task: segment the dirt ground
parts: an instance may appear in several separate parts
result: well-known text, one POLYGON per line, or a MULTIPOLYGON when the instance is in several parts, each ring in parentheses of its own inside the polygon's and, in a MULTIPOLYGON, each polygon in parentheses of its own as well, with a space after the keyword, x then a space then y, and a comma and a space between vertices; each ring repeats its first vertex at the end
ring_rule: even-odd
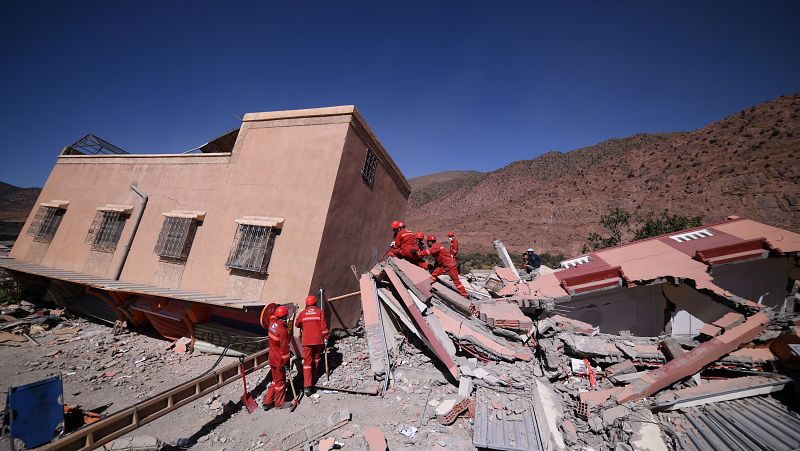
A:
MULTIPOLYGON (((274 449, 286 435, 310 423, 318 422, 338 411, 348 411, 353 415, 350 422, 330 434, 347 449, 369 449, 362 433, 366 427, 378 427, 385 435, 389 449, 407 448, 428 449, 472 449, 468 419, 460 418, 452 426, 442 426, 433 418, 436 404, 446 396, 458 392, 451 384, 431 382, 426 375, 436 375, 436 369, 416 372, 396 381, 384 397, 319 391, 319 398, 304 398, 294 413, 287 410, 256 411, 249 415, 240 400, 243 385, 239 382, 231 383, 212 395, 198 400, 148 424, 125 437, 152 436, 165 443, 164 449, 233 450, 274 449), (414 438, 408 438, 399 432, 409 427, 418 428, 414 438)), ((129 332, 114 336, 112 327, 71 316, 50 330, 40 332, 33 336, 41 345, 30 342, 0 344, 0 402, 4 407, 8 388, 60 374, 63 378, 65 403, 91 410, 106 405, 105 414, 112 413, 196 376, 212 366, 217 359, 216 355, 178 353, 167 349, 169 342, 145 331, 129 332)), ((336 342, 336 365, 331 378, 339 387, 349 379, 354 379, 352 386, 363 384, 365 353, 360 347, 363 337, 347 337, 336 342)), ((266 390, 268 369, 263 369, 248 375, 248 387, 259 403, 266 390)), ((237 362, 235 358, 225 357, 220 366, 237 362)), ((7 437, 0 444, 0 448, 8 449, 7 437)), ((301 378, 296 378, 297 388, 302 385, 301 378)))

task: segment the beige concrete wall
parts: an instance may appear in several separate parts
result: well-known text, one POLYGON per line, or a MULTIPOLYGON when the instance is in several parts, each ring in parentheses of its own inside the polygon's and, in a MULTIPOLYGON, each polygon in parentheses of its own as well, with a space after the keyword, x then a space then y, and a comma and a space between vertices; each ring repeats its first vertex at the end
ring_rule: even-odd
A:
MULTIPOLYGON (((315 292, 323 285, 329 298, 358 290, 358 283, 349 268, 354 264, 359 272, 367 271, 382 257, 392 240, 391 221, 398 218, 405 211, 408 195, 393 177, 385 161, 379 161, 372 188, 363 181, 361 174, 368 144, 382 158, 382 150, 363 129, 349 126, 344 151, 328 213, 325 230, 311 287, 315 292)), ((356 297, 333 304, 340 318, 328 312, 334 327, 344 322, 347 327, 352 327, 357 321, 361 313, 359 297, 356 297)))
POLYGON ((98 207, 109 203, 139 205, 139 197, 128 188, 132 182, 149 195, 149 201, 121 277, 123 281, 176 287, 223 296, 231 287, 230 271, 224 267, 237 226, 235 220, 244 216, 269 216, 285 218, 283 230, 276 240, 266 278, 246 278, 248 300, 301 302, 309 289, 348 127, 350 115, 320 119, 311 124, 282 122, 279 126, 262 121, 245 122, 232 156, 191 155, 181 156, 61 156, 53 169, 39 198, 39 202, 61 199, 71 201, 58 230, 43 256, 26 233, 22 233, 10 256, 22 260, 35 257, 44 265, 112 278, 122 247, 131 230, 132 218, 128 220, 115 253, 110 255, 92 251, 84 241, 98 207), (174 210, 202 210, 208 213, 198 230, 185 268, 179 276, 173 268, 171 276, 159 272, 159 260, 153 249, 163 222, 163 213, 174 210))

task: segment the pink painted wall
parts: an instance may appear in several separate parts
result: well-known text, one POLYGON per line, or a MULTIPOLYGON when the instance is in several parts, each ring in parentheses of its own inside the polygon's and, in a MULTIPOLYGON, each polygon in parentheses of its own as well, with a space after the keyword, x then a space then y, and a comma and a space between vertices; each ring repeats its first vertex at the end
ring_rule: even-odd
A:
MULTIPOLYGON (((39 197, 38 203, 59 199, 71 201, 57 232, 49 246, 36 243, 25 232, 36 211, 35 207, 11 253, 14 259, 111 278, 130 230, 135 212, 127 222, 114 254, 94 252, 84 241, 98 207, 109 204, 139 205, 139 197, 128 188, 133 182, 150 197, 120 280, 242 298, 249 301, 302 303, 306 295, 323 281, 331 293, 356 286, 349 264, 366 265, 377 248, 387 243, 386 219, 404 211, 407 195, 382 166, 376 177, 376 189, 365 190, 359 173, 364 160, 349 124, 357 115, 353 107, 247 114, 232 154, 153 155, 149 156, 60 156, 39 197), (285 217, 284 227, 276 240, 266 278, 234 276, 225 266, 237 226, 235 220, 244 216, 285 217), (177 210, 206 210, 206 216, 195 237, 189 257, 183 268, 166 268, 153 251, 166 212, 177 210)), ((402 174, 393 175, 407 185, 402 174)), ((397 171, 392 161, 389 168, 397 171)))

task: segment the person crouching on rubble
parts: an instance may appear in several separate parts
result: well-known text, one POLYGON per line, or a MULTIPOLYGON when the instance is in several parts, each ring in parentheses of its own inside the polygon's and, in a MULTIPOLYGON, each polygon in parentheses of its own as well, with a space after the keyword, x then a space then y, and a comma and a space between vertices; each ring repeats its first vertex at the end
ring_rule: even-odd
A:
POLYGON ((286 318, 288 314, 288 309, 282 305, 276 308, 276 309, 268 327, 269 350, 268 357, 268 363, 271 370, 272 382, 267 392, 264 397, 262 406, 264 410, 268 410, 274 407, 281 409, 290 407, 290 404, 285 404, 286 386, 286 376, 288 372, 288 368, 290 355, 289 346, 289 335, 286 326, 286 318))
POLYGON ((418 254, 418 245, 414 233, 406 228, 405 224, 401 221, 393 221, 391 227, 394 233, 394 239, 391 243, 391 247, 387 255, 404 259, 416 265, 427 269, 428 265, 418 254))
POLYGON ((310 294, 306 299, 306 308, 299 313, 295 321, 295 327, 299 328, 301 332, 301 341, 303 354, 304 391, 306 396, 312 395, 312 388, 319 364, 321 351, 327 346, 328 332, 326 318, 322 309, 316 306, 317 298, 310 294))
POLYGON ((438 276, 444 274, 448 274, 452 280, 454 285, 459 293, 465 298, 469 298, 468 293, 460 281, 459 275, 455 260, 448 249, 437 243, 436 236, 432 234, 427 239, 428 249, 418 253, 420 257, 431 256, 435 258, 435 264, 432 273, 432 277, 434 282, 438 280, 438 276))
POLYGON ((534 249, 528 248, 526 252, 523 253, 523 265, 527 275, 532 279, 539 275, 539 269, 541 265, 541 260, 539 255, 534 252, 534 249))

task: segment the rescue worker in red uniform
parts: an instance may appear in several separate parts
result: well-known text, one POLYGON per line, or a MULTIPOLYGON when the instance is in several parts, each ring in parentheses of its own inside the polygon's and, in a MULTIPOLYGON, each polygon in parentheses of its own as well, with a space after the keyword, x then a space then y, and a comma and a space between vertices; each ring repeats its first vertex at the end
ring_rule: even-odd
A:
POLYGON ((453 258, 457 260, 459 244, 457 239, 455 238, 454 231, 450 231, 448 234, 448 238, 450 242, 450 252, 453 257, 453 258))
POLYGON ((420 257, 429 256, 434 256, 436 263, 432 272, 433 282, 437 281, 439 275, 448 274, 451 278, 458 292, 465 298, 469 297, 467 292, 460 280, 456 262, 448 249, 436 242, 436 236, 432 234, 428 236, 427 243, 428 249, 419 253, 420 257))
POLYGON ((278 306, 275 311, 268 328, 269 349, 268 358, 268 363, 271 370, 272 382, 263 400, 263 406, 264 410, 268 410, 274 407, 279 408, 286 408, 291 406, 285 403, 287 372, 290 358, 289 343, 290 338, 287 329, 285 320, 289 310, 284 306, 278 306))
POLYGON ((394 232, 394 240, 391 244, 391 248, 389 252, 390 256, 404 259, 414 264, 427 269, 428 265, 422 258, 418 256, 418 245, 414 233, 406 228, 404 223, 400 221, 393 221, 391 225, 394 232))
POLYGON ((299 313, 295 320, 295 326, 301 330, 301 340, 303 355, 304 389, 306 397, 312 394, 313 379, 316 374, 320 359, 320 355, 324 345, 327 345, 328 333, 326 318, 322 309, 316 306, 317 298, 310 294, 306 299, 306 308, 299 313))
POLYGON ((423 259, 424 258, 419 257, 419 252, 426 249, 425 240, 425 236, 423 232, 417 232, 416 236, 418 249, 418 258, 417 265, 424 269, 429 270, 429 266, 428 262, 423 259))

